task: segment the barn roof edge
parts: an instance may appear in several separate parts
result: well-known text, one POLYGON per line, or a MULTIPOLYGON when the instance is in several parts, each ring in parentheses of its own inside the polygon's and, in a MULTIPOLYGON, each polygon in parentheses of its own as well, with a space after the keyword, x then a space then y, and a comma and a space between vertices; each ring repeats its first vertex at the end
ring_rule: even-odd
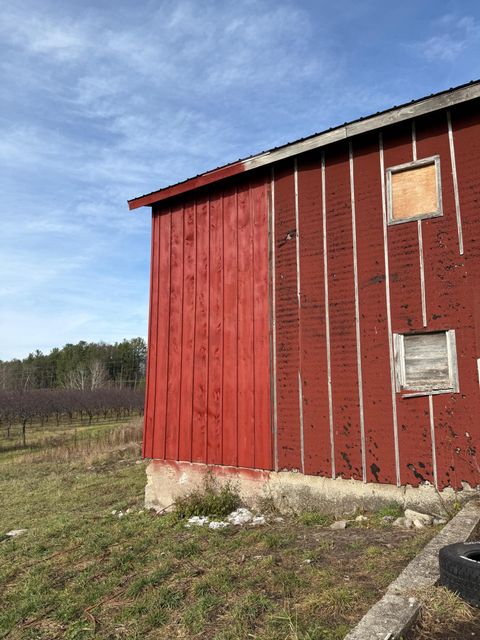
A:
POLYGON ((132 199, 128 201, 129 210, 133 210, 143 206, 151 206, 157 203, 215 182, 259 167, 268 165, 283 159, 334 143, 334 142, 416 117, 480 97, 480 79, 405 103, 374 114, 357 119, 329 129, 216 168, 180 182, 132 199))

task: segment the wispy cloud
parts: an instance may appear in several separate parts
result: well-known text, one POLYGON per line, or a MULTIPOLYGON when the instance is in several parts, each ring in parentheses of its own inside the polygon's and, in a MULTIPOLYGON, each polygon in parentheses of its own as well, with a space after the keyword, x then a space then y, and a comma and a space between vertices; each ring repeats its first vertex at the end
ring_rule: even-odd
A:
POLYGON ((446 14, 434 20, 432 26, 433 34, 422 40, 413 43, 408 46, 422 56, 429 62, 440 62, 444 61, 451 62, 455 60, 466 52, 471 53, 472 49, 480 50, 480 22, 471 16, 463 16, 459 17, 453 14, 446 14))

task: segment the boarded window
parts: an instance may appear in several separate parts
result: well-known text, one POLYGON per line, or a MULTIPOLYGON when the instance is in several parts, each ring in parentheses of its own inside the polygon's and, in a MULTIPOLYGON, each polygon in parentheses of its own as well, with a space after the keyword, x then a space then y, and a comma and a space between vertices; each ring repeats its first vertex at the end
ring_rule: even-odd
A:
POLYGON ((458 380, 456 356, 455 331, 403 335, 395 335, 395 339, 397 386, 397 391, 406 390, 417 392, 447 392, 458 391, 458 380))
POLYGON ((388 206, 389 218, 389 224, 427 217, 437 216, 442 214, 439 165, 439 159, 437 155, 436 157, 424 159, 403 165, 387 169, 388 206))

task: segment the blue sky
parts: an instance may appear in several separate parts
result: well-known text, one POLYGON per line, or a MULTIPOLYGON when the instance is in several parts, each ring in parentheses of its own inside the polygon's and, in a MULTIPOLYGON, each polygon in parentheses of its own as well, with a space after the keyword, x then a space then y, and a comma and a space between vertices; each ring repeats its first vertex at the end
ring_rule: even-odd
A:
POLYGON ((473 1, 407 0, 401 3, 359 1, 211 0, 148 1, 3 0, 0 15, 0 358, 23 357, 37 348, 44 351, 79 339, 113 341, 147 334, 150 209, 128 212, 126 199, 148 192, 216 166, 382 109, 480 77, 480 5, 473 1))

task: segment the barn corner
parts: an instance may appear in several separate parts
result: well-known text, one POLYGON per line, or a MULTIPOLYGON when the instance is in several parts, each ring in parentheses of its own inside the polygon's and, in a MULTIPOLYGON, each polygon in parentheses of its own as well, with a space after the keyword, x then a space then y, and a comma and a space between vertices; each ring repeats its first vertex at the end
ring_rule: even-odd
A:
POLYGON ((477 456, 480 444, 480 298, 477 294, 480 269, 478 203, 480 199, 480 82, 475 82, 371 116, 220 168, 130 201, 129 207, 152 206, 152 246, 144 457, 151 460, 147 472, 146 505, 160 510, 169 507, 177 495, 198 487, 208 469, 221 481, 234 481, 248 504, 272 498, 281 510, 317 509, 328 513, 376 508, 386 502, 438 512, 444 503, 471 498, 480 482, 480 466, 477 456))

